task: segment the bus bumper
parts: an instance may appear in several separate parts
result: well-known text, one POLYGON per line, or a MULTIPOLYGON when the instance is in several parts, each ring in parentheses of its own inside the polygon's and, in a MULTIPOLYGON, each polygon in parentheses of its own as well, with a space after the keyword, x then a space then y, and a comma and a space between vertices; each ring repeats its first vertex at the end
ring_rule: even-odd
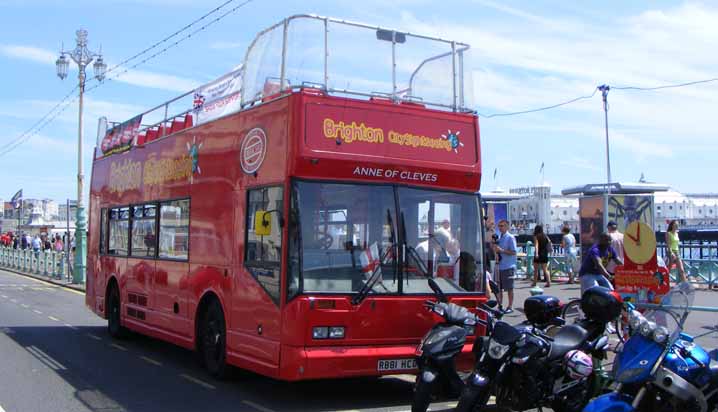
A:
MULTIPOLYGON (((404 374, 415 374, 417 369, 380 369, 380 361, 407 360, 415 360, 416 345, 368 346, 328 346, 300 347, 283 345, 281 351, 280 379, 292 381, 300 380, 334 378, 404 374)), ((457 369, 462 370, 470 370, 473 366, 473 355, 471 351, 471 344, 466 344, 463 349, 462 353, 457 360, 457 369)), ((406 367, 406 362, 397 362, 396 364, 406 367)), ((386 361, 381 363, 386 366, 386 361)))

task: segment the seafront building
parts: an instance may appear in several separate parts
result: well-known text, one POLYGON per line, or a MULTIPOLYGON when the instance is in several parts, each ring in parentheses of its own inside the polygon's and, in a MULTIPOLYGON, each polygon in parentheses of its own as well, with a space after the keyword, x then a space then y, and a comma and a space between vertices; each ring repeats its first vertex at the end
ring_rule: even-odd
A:
MULTIPOLYGON (((563 225, 568 225, 574 233, 579 231, 579 197, 574 195, 567 196, 551 193, 551 186, 546 184, 536 186, 512 188, 508 190, 498 189, 490 192, 482 193, 482 195, 496 199, 506 198, 508 216, 515 228, 517 233, 531 233, 536 224, 542 224, 548 233, 559 233, 563 225)), ((684 194, 674 190, 654 193, 654 213, 656 225, 656 230, 664 230, 670 220, 678 220, 683 228, 707 229, 711 228, 718 229, 718 193, 694 194, 684 194)))

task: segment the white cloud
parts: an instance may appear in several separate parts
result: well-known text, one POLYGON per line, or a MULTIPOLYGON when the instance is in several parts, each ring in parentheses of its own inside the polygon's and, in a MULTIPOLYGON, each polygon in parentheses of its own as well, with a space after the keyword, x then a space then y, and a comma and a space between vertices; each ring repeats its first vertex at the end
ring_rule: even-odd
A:
POLYGON ((572 156, 561 160, 559 164, 567 167, 599 172, 603 170, 602 168, 597 166, 594 161, 590 161, 585 158, 577 156, 572 156))
POLYGON ((243 42, 216 41, 210 44, 209 46, 211 49, 222 50, 233 49, 237 49, 245 46, 243 42))
MULTIPOLYGON (((124 72, 125 68, 121 67, 108 74, 108 78, 118 82, 129 84, 136 86, 170 91, 175 92, 187 92, 201 85, 201 82, 191 79, 166 74, 134 69, 124 72)), ((11 58, 31 61, 46 64, 55 64, 58 54, 45 49, 30 46, 18 45, 0 45, 0 53, 11 58)), ((108 67, 113 67, 113 62, 107 61, 108 67)))
MULTIPOLYGON (((116 81, 142 87, 152 88, 184 93, 192 90, 201 85, 201 82, 176 76, 145 71, 137 70, 131 70, 115 79, 116 81)), ((119 69, 118 73, 123 70, 119 69)), ((114 76, 111 73, 110 77, 114 76)))
POLYGON ((31 46, 13 45, 0 45, 0 53, 7 57, 32 61, 47 64, 55 64, 56 59, 59 57, 59 53, 54 53, 47 50, 31 46))

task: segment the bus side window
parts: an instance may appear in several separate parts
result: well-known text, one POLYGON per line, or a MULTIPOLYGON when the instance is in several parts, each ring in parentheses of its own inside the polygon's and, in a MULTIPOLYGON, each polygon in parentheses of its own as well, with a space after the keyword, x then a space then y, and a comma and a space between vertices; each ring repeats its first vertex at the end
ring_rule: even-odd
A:
MULTIPOLYGON (((187 199, 162 202, 160 205, 159 228, 159 258, 179 260, 188 260, 189 256, 189 236, 190 214, 190 200, 187 199)), ((156 211, 148 211, 149 214, 154 214, 156 211)))
POLYGON ((267 292, 275 303, 279 305, 280 295, 280 281, 282 248, 283 218, 283 187, 276 186, 248 190, 247 201, 246 234, 244 262, 247 269, 257 281, 267 292), (271 222, 270 226, 271 232, 267 235, 257 234, 256 227, 262 223, 256 220, 258 210, 263 212, 264 219, 271 222))
POLYGON ((129 215, 129 207, 121 207, 119 208, 114 208, 110 210, 109 225, 109 235, 108 246, 109 244, 108 254, 120 256, 127 256, 128 250, 129 215))
POLYGON ((131 254, 133 257, 148 258, 154 258, 156 251, 157 232, 156 229, 156 210, 157 206, 154 204, 141 205, 133 206, 132 230, 131 254))
POLYGON ((104 208, 101 211, 101 217, 99 239, 99 254, 103 254, 107 253, 106 246, 107 248, 107 241, 108 217, 108 209, 104 208))

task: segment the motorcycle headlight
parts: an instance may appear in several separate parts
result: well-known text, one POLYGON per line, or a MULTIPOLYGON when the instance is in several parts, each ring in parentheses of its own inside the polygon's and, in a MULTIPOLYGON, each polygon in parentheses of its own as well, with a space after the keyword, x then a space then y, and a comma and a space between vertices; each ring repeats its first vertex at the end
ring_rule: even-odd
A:
POLYGON ((490 357, 497 360, 503 358, 509 350, 511 346, 503 345, 492 339, 489 343, 488 353, 490 357))
POLYGON ((632 310, 629 315, 629 325, 632 331, 637 331, 640 329, 641 323, 646 320, 645 319, 642 315, 641 313, 636 310, 632 310))
POLYGON ((657 343, 662 344, 666 342, 668 338, 669 334, 669 332, 667 328, 663 326, 658 326, 655 330, 653 334, 653 340, 657 343))
POLYGON ((648 321, 644 319, 646 321, 641 323, 640 328, 640 334, 646 337, 650 338, 655 330, 656 330, 656 323, 651 321, 648 321))

